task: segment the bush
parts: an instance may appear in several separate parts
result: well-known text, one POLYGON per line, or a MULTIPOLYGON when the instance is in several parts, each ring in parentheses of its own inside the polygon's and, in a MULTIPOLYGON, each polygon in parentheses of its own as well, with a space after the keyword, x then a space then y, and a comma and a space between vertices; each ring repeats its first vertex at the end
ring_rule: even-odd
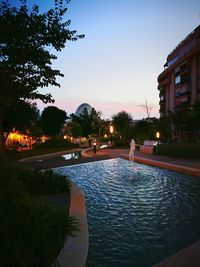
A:
POLYGON ((200 143, 173 143, 169 144, 162 144, 158 145, 157 150, 157 154, 162 155, 173 157, 182 158, 200 158, 200 143))
POLYGON ((117 139, 115 139, 114 142, 114 147, 117 148, 129 148, 130 144, 130 142, 128 141, 117 139))
POLYGON ((51 170, 46 170, 42 172, 41 172, 37 170, 31 170, 26 168, 20 167, 13 165, 0 165, 0 172, 5 174, 3 175, 7 175, 7 179, 9 179, 9 177, 13 177, 16 181, 21 181, 25 190, 34 195, 42 195, 51 194, 62 193, 66 192, 66 194, 70 195, 70 182, 65 176, 53 173, 53 171, 51 170))
POLYGON ((76 147, 79 145, 71 143, 67 140, 61 139, 57 139, 59 140, 47 140, 46 142, 42 143, 37 143, 33 145, 33 148, 37 149, 52 148, 62 148, 64 147, 66 148, 73 147, 71 148, 76 147))
MULTIPOLYGON (((66 209, 57 208, 47 205, 39 198, 33 195, 54 191, 56 194, 64 183, 61 177, 49 172, 41 174, 42 182, 34 181, 34 177, 36 177, 36 172, 15 167, 5 166, 0 165, 1 174, 0 179, 0 233, 2 246, 0 252, 0 266, 12 266, 43 267, 50 266, 54 261, 58 255, 62 247, 67 235, 71 235, 76 229, 76 220, 68 215, 66 209), (51 185, 50 189, 41 190, 42 185, 45 181, 51 185), (55 183, 56 178, 62 182, 59 186, 59 182, 55 183), (36 190, 38 184, 39 189, 39 193, 36 190), (55 186, 55 190, 53 190, 53 185, 55 186)), ((66 189, 67 184, 63 185, 66 189)))

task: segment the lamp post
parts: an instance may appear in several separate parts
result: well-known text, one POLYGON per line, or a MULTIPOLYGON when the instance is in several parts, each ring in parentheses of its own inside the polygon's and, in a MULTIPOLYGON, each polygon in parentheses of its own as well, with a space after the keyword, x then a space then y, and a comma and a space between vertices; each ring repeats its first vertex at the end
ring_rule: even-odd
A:
POLYGON ((94 142, 93 145, 94 154, 96 154, 96 142, 94 142))
POLYGON ((111 145, 112 149, 114 147, 113 140, 113 135, 114 129, 113 125, 110 125, 109 129, 111 136, 110 135, 111 145))

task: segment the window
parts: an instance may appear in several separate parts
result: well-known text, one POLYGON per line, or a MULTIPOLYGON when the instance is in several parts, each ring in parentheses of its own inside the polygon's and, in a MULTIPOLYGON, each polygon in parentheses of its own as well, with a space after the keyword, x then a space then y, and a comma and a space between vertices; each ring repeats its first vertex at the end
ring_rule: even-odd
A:
POLYGON ((176 84, 180 83, 181 79, 181 78, 182 77, 179 76, 175 77, 175 84, 176 84))
POLYGON ((177 66, 175 69, 175 73, 181 72, 180 71, 180 66, 177 66))

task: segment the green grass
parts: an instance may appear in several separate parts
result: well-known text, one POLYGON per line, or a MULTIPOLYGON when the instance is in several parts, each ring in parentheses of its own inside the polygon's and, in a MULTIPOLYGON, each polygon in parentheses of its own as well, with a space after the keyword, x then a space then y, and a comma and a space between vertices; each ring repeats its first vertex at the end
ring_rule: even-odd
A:
POLYGON ((11 165, 4 165, 0 164, 0 214, 0 231, 1 241, 0 260, 0 266, 22 266, 33 267, 37 266, 44 267, 50 266, 54 261, 59 253, 67 237, 77 231, 77 224, 75 218, 69 216, 67 209, 57 208, 46 204, 42 201, 40 196, 44 194, 50 194, 66 192, 66 196, 69 195, 70 185, 64 176, 57 175, 49 171, 40 173, 40 172, 26 169, 11 165))
POLYGON ((184 158, 200 158, 200 143, 173 143, 169 144, 160 144, 157 149, 157 154, 171 157, 184 158))

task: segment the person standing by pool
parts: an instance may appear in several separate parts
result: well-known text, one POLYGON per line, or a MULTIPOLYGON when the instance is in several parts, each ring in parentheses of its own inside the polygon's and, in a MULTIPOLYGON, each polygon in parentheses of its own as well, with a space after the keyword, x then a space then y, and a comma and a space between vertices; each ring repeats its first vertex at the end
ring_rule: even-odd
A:
POLYGON ((131 139, 130 148, 129 156, 129 160, 133 161, 134 163, 134 155, 135 147, 135 143, 134 139, 131 139))

